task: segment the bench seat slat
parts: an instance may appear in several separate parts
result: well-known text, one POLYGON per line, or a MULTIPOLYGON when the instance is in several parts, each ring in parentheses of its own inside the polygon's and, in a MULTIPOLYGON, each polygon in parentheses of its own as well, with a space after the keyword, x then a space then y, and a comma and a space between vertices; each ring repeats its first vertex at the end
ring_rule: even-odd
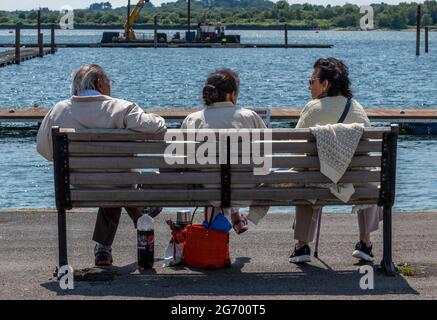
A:
MULTIPOLYGON (((220 172, 182 172, 160 173, 148 172, 102 173, 71 173, 69 182, 73 185, 89 186, 96 185, 128 185, 139 184, 152 185, 215 184, 222 182, 220 172)), ((319 172, 310 172, 306 171, 296 172, 273 172, 267 175, 255 175, 251 172, 242 172, 234 171, 232 174, 232 185, 255 183, 277 184, 280 183, 330 183, 329 179, 319 172)), ((347 171, 339 183, 355 183, 380 182, 380 171, 371 171, 363 170, 361 171, 347 171)))
MULTIPOLYGON (((203 207, 211 205, 209 201, 173 201, 164 200, 160 201, 85 201, 73 201, 72 204, 74 208, 96 208, 100 207, 105 208, 128 207, 166 207, 170 208, 193 207, 203 207)), ((306 205, 310 205, 311 203, 305 200, 299 200, 277 201, 271 200, 269 201, 255 201, 251 203, 251 206, 285 206, 306 205)), ((353 205, 376 204, 375 199, 361 200, 352 200, 346 204, 337 199, 327 201, 317 201, 316 205, 353 205)))
MULTIPOLYGON (((69 151, 72 156, 77 156, 82 154, 91 155, 120 154, 164 154, 166 150, 170 146, 170 142, 71 142, 69 145, 69 151)), ((316 142, 288 141, 272 141, 272 153, 317 153, 316 142)), ((355 153, 380 152, 381 148, 381 141, 368 141, 364 140, 359 143, 355 153)), ((202 144, 192 142, 183 144, 185 150, 192 150, 188 148, 193 148, 195 153, 202 144)), ((232 150, 232 154, 237 154, 250 155, 250 151, 241 150, 241 144, 239 150, 232 150)), ((216 153, 218 156, 219 147, 215 146, 216 153)), ((262 149, 257 150, 263 151, 262 146, 258 146, 262 149)), ((252 142, 256 144, 260 142, 252 142)), ((214 146, 211 147, 212 151, 214 146)))

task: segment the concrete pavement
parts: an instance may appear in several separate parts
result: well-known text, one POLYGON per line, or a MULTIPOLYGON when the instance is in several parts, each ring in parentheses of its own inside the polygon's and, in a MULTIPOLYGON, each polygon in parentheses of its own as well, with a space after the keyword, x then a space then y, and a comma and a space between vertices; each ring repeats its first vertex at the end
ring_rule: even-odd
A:
MULTIPOLYGON (((162 258, 171 233, 164 222, 165 218, 174 217, 172 213, 158 216, 155 229, 156 238, 155 269, 140 274, 136 269, 136 234, 127 215, 123 215, 113 248, 115 277, 113 281, 85 282, 76 281, 74 291, 62 291, 52 275, 57 263, 57 226, 56 213, 52 210, 0 210, 0 299, 215 299, 219 300, 236 299, 437 299, 437 213, 394 213, 394 262, 407 263, 417 267, 419 271, 415 277, 400 276, 388 277, 375 272, 375 290, 360 290, 359 282, 362 275, 358 272, 359 266, 351 254, 357 239, 358 226, 355 216, 348 214, 326 214, 323 219, 319 259, 313 258, 313 262, 302 267, 288 263, 288 257, 291 252, 293 237, 291 229, 294 214, 277 213, 269 215, 258 226, 250 224, 250 230, 241 236, 231 233, 231 246, 232 268, 215 271, 194 270, 184 267, 162 268, 162 258)), ((68 213, 68 245, 69 263, 76 270, 93 266, 93 244, 91 240, 96 214, 92 212, 76 212, 68 213)), ((382 229, 373 236, 375 257, 378 264, 382 256, 382 229)))

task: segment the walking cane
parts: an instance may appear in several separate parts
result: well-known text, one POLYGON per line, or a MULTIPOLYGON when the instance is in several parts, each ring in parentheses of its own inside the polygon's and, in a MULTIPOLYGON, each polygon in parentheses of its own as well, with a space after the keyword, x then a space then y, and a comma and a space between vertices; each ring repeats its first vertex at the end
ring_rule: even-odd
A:
POLYGON ((316 242, 314 254, 314 257, 318 258, 318 251, 319 241, 320 235, 321 221, 322 212, 320 212, 318 218, 317 229, 316 242))

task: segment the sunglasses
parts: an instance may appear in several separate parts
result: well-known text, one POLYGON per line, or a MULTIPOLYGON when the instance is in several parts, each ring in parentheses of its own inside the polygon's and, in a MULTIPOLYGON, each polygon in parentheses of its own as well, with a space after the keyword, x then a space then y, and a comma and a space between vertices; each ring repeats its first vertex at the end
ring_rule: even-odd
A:
POLYGON ((321 79, 319 78, 311 78, 309 81, 309 85, 312 85, 316 79, 321 79))

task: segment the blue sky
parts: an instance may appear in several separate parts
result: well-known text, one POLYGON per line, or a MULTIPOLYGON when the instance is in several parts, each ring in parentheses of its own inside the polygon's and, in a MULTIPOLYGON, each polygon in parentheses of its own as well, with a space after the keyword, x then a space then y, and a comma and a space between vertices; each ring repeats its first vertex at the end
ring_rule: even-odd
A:
MULTIPOLYGON (((59 9, 65 5, 69 5, 75 8, 86 8, 90 4, 95 2, 108 1, 106 0, 19 0, 21 1, 13 0, 0 0, 0 10, 8 10, 6 11, 35 9, 39 7, 48 7, 51 9, 59 9)), ((291 3, 302 3, 306 2, 316 4, 322 4, 324 5, 329 4, 333 5, 337 4, 352 3, 361 5, 380 2, 383 2, 391 4, 395 4, 402 1, 396 0, 349 0, 287 0, 291 3)), ((127 0, 109 0, 113 5, 115 7, 119 7, 127 4, 127 0)), ((169 2, 172 0, 151 0, 152 4, 158 5, 164 2, 169 2)), ((411 2, 413 1, 404 0, 403 2, 411 2)), ((137 1, 131 0, 133 4, 137 1)), ((414 1, 417 2, 424 2, 422 1, 414 1)))

